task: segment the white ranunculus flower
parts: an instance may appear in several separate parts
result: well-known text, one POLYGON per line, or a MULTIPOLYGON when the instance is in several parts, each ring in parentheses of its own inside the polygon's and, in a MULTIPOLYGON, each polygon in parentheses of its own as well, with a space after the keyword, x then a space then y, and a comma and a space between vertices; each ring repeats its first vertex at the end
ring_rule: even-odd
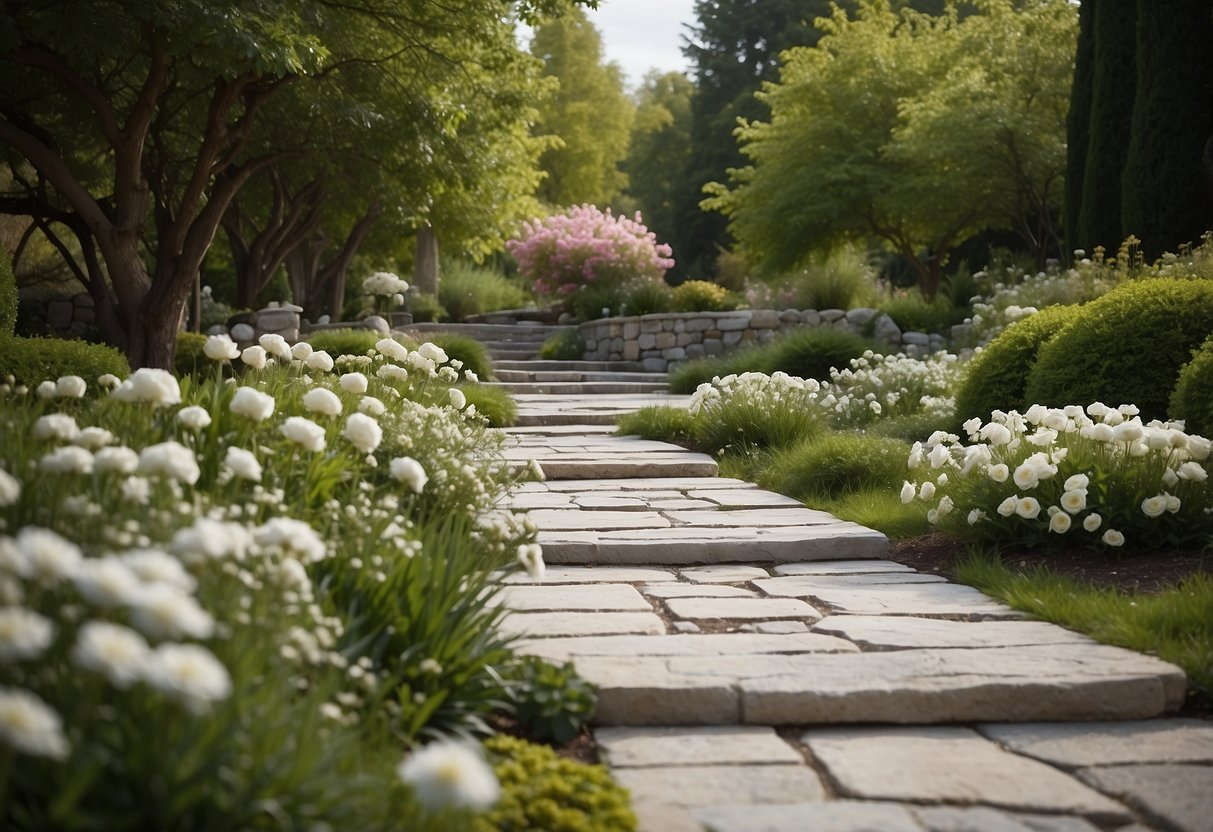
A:
POLYGON ((1112 529, 1107 529, 1102 535, 1101 540, 1107 545, 1114 547, 1118 547, 1123 545, 1125 541, 1124 535, 1119 531, 1112 529))
POLYGON ((448 389, 448 394, 451 406, 457 410, 461 410, 467 405, 466 397, 462 390, 454 387, 448 389))
POLYGON ((976 508, 971 510, 967 516, 967 521, 970 526, 975 525, 983 520, 987 517, 986 512, 976 508))
POLYGON ((215 632, 215 620, 192 596, 164 583, 144 584, 129 604, 131 623, 146 636, 155 639, 174 639, 186 637, 200 639, 210 638, 215 632))
POLYGON ((106 429, 95 426, 90 426, 81 430, 72 441, 75 444, 94 452, 112 443, 115 439, 114 435, 106 429))
POLYGON ((1014 470, 1013 481, 1018 488, 1024 490, 1035 488, 1039 481, 1039 475, 1036 467, 1025 461, 1014 470))
POLYGON ((131 403, 149 403, 155 408, 179 404, 181 400, 179 382, 173 374, 164 370, 149 368, 140 368, 113 390, 110 396, 120 401, 131 403))
POLYGON ((310 357, 313 351, 313 347, 307 341, 300 341, 293 345, 290 350, 292 358, 299 361, 304 362, 310 357))
POLYGON ((197 431, 204 429, 211 424, 212 420, 210 413, 204 408, 200 406, 194 405, 182 409, 177 414, 177 421, 184 427, 190 430, 197 431))
POLYGON ((375 345, 375 350, 390 360, 397 361, 405 361, 408 356, 408 350, 401 344, 393 338, 382 338, 375 345))
POLYGON ((382 430, 375 419, 363 413, 356 412, 350 415, 347 419, 342 435, 364 454, 370 454, 378 447, 382 440, 382 430))
POLYGON ((917 494, 917 490, 913 482, 905 481, 901 489, 900 495, 900 499, 903 504, 908 504, 912 502, 917 494))
POLYGON ((195 644, 164 643, 158 646, 150 657, 145 675, 148 684, 176 699, 194 713, 205 713, 213 703, 228 698, 232 691, 232 680, 226 668, 208 649, 195 644))
POLYGON ((281 335, 275 334, 263 334, 258 340, 259 345, 268 353, 278 359, 289 362, 293 357, 290 345, 286 341, 281 335))
POLYGON ((1147 517, 1154 518, 1160 517, 1167 510, 1167 500, 1165 494, 1160 494, 1144 499, 1141 504, 1141 510, 1147 517))
POLYGON ((428 480, 428 476, 421 464, 411 457, 399 457, 392 460, 390 464, 390 473, 397 480, 405 484, 415 493, 421 494, 428 480))
POLYGON ((330 354, 323 350, 318 350, 313 352, 304 359, 305 365, 310 369, 325 372, 331 371, 334 366, 334 361, 330 354))
POLYGON ((937 509, 939 518, 945 516, 951 512, 955 507, 952 497, 944 495, 939 502, 937 509))
POLYGON ((122 482, 120 491, 124 501, 139 505, 145 505, 150 501, 151 489, 150 481, 145 478, 136 476, 131 476, 122 482))
POLYGON ((134 472, 138 465, 138 454, 133 450, 124 446, 104 447, 97 451, 94 457, 94 466, 96 470, 129 474, 134 472))
POLYGON ((987 474, 993 482, 1001 483, 1006 482, 1010 475, 1008 466, 1004 463, 999 463, 989 467, 987 474))
POLYGON ((209 336, 202 350, 208 359, 221 362, 234 360, 240 356, 240 349, 234 340, 227 334, 209 336))
POLYGON ((442 364, 448 361, 448 355, 442 348, 428 341, 417 347, 417 352, 424 358, 434 362, 435 365, 442 364))
POLYGON ((1173 514, 1179 511, 1182 505, 1180 498, 1178 496, 1169 494, 1164 494, 1166 506, 1166 511, 1173 514))
POLYGON ((115 374, 106 373, 99 376, 97 381, 99 386, 104 389, 110 389, 115 388, 121 384, 121 379, 114 375, 115 374))
POLYGON ((1101 422, 1083 428, 1080 433, 1083 437, 1100 442, 1110 442, 1113 438, 1113 427, 1101 422))
POLYGON ((1189 460, 1180 464, 1176 473, 1180 479, 1196 482, 1205 482, 1208 478, 1208 473, 1206 469, 1197 462, 1189 460))
POLYGON ((1015 513, 1019 516, 1025 519, 1034 519, 1041 513, 1041 505, 1034 497, 1022 497, 1017 500, 1015 508, 1015 513))
POLYGON ((223 465, 236 478, 259 482, 262 476, 262 468, 254 453, 236 446, 227 446, 223 465))
POLYGON ((936 487, 934 483, 928 480, 920 484, 918 495, 919 499, 925 502, 929 501, 933 499, 936 491, 936 487))
POLYGON ((368 379, 362 372, 352 372, 341 375, 339 379, 339 386, 347 392, 358 394, 365 394, 368 388, 368 379))
POLYGON ((23 689, 0 686, 0 743, 22 753, 58 760, 66 759, 70 751, 70 745, 64 733, 61 716, 36 694, 23 689))
POLYGON ((472 369, 468 368, 464 370, 464 376, 467 381, 475 383, 479 383, 479 377, 472 369))
POLYGON ((1087 507, 1087 491, 1083 489, 1075 489, 1065 491, 1060 500, 1060 504, 1063 509, 1070 514, 1076 514, 1083 510, 1087 507))
POLYGON ((57 388, 55 382, 50 380, 44 380, 35 389, 36 396, 41 399, 48 400, 56 397, 57 393, 57 388))
POLYGON ((1078 473, 1067 478, 1063 486, 1064 490, 1068 491, 1079 490, 1086 490, 1089 486, 1089 479, 1086 474, 1078 473))
POLYGON ((378 398, 371 396, 363 396, 358 405, 358 410, 373 417, 377 417, 383 415, 386 411, 386 405, 378 398))
POLYGON ((174 534, 168 549, 188 563, 197 564, 212 560, 231 558, 238 561, 243 559, 254 541, 249 531, 239 523, 219 521, 208 517, 196 517, 192 525, 179 529, 174 534))
POLYGON ((78 565, 72 578, 74 585, 89 604, 103 608, 113 608, 131 603, 143 586, 142 579, 120 558, 108 556, 101 558, 86 558, 78 565))
POLYGON ((293 518, 275 517, 260 526, 252 533, 256 541, 261 547, 278 548, 305 563, 315 562, 324 559, 327 551, 324 540, 308 523, 293 518))
POLYGON ((250 346, 241 351, 240 357, 242 364, 251 369, 255 370, 259 370, 265 367, 268 359, 268 352, 264 347, 259 344, 250 346))
POLYGON ((1012 432, 1004 425, 995 422, 991 422, 982 427, 979 433, 979 437, 993 446, 999 446, 1008 444, 1013 438, 1012 432))
POLYGON ((307 392, 302 398, 303 405, 311 412, 327 416, 338 416, 342 411, 342 403, 339 397, 331 391, 322 387, 315 387, 307 392))
POLYGON ((53 585, 72 576, 83 557, 80 549, 73 543, 52 531, 34 526, 26 526, 18 532, 14 542, 20 558, 14 566, 19 577, 26 578, 43 585, 53 585))
POLYGON ((273 397, 252 387, 241 386, 235 392, 229 407, 232 413, 250 418, 256 421, 263 421, 274 413, 275 401, 273 397))
POLYGON ((196 457, 192 450, 175 441, 168 441, 144 448, 140 453, 136 474, 168 477, 190 485, 196 483, 201 473, 196 457))
POLYGON ((177 588, 190 594, 196 589, 197 581, 184 567, 181 560, 159 549, 144 549, 130 550, 118 556, 119 560, 127 566, 141 580, 151 583, 163 583, 177 588))
POLYGON ((138 633, 124 626, 104 621, 89 621, 80 627, 75 644, 72 649, 71 658, 78 667, 100 673, 119 689, 125 689, 144 678, 151 652, 148 642, 138 633))
POLYGON ((1072 519, 1070 515, 1064 511, 1058 511, 1051 514, 1048 531, 1052 533, 1063 534, 1070 530, 1072 523, 1072 519))
POLYGON ((46 440, 54 440, 70 442, 76 438, 80 431, 75 419, 67 414, 51 413, 39 417, 32 426, 32 434, 35 439, 46 440))
POLYGON ((304 417, 292 416, 285 421, 281 428, 281 433, 288 439, 299 444, 307 450, 317 452, 324 450, 326 446, 325 431, 323 427, 304 417))
POLYGON ((1093 512, 1085 517, 1082 524, 1085 531, 1090 532, 1096 531, 1102 524, 1102 516, 1093 512))
POLYGON ((419 802, 431 812, 448 808, 483 810, 493 805, 500 797, 500 786, 492 769, 475 747, 465 741, 441 740, 429 744, 412 753, 398 768, 399 778, 410 786, 419 802))
POLYGON ((405 368, 392 364, 385 364, 376 369, 376 376, 385 381, 397 381, 402 382, 407 381, 409 374, 405 368))
POLYGON ((951 455, 948 448, 942 444, 938 444, 933 447, 927 456, 928 461, 933 469, 938 469, 951 460, 951 455))
POLYGON ((1192 460, 1202 462, 1208 459, 1213 451, 1213 441, 1201 436, 1188 435, 1188 453, 1192 460))
POLYGON ((1178 485, 1180 478, 1174 469, 1168 468, 1163 473, 1161 480, 1164 488, 1171 489, 1178 485))
POLYGON ((82 398, 85 394, 87 390, 87 385, 84 379, 77 375, 68 375, 58 378, 55 384, 55 396, 58 398, 82 398))
POLYGON ((60 447, 45 455, 38 461, 38 469, 45 472, 71 474, 87 474, 92 472, 94 468, 94 458, 92 453, 86 449, 78 446, 65 446, 60 447))
POLYGON ((1117 425, 1112 428, 1112 435, 1113 441, 1120 442, 1135 442, 1142 439, 1145 435, 1142 426, 1138 423, 1134 421, 1126 421, 1117 425))
POLYGON ((2 468, 0 468, 0 506, 7 506, 15 504, 20 496, 22 488, 21 482, 14 477, 2 468))
POLYGON ((0 607, 0 663, 6 664, 40 657, 53 640, 55 628, 51 620, 31 610, 20 607, 0 607))

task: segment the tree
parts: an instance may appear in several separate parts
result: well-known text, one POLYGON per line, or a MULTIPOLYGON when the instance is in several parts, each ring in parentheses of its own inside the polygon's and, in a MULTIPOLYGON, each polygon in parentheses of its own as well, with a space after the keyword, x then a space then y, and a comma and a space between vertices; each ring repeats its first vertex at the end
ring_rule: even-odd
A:
POLYGON ((628 193, 635 201, 648 227, 663 243, 672 240, 676 229, 674 196, 691 149, 690 134, 690 102, 694 87, 684 74, 678 72, 664 73, 650 72, 645 77, 636 95, 637 106, 628 153, 623 168, 628 177, 628 193))
POLYGON ((1139 0, 1137 7, 1137 63, 1136 92, 1131 121, 1132 132, 1121 184, 1121 216, 1123 233, 1141 238, 1144 253, 1151 258, 1199 240, 1202 233, 1213 228, 1213 196, 1209 167, 1213 154, 1213 13, 1207 0, 1139 0))
POLYGON ((749 124, 738 133, 752 166, 734 172, 732 191, 718 185, 704 206, 725 212, 745 253, 767 271, 792 268, 813 252, 855 239, 879 237, 914 267, 925 295, 933 297, 950 250, 969 235, 988 228, 1013 229, 1041 254, 1057 242, 1055 221, 1065 160, 1065 120, 1072 64, 1076 10, 1063 0, 1045 0, 1021 12, 1014 0, 981 0, 978 14, 934 17, 910 10, 895 13, 887 2, 863 0, 853 20, 840 8, 822 25, 826 34, 816 47, 790 50, 778 84, 769 85, 762 96, 771 109, 771 121, 749 124))
POLYGON ((530 50, 545 63, 544 74, 558 80, 558 88, 539 104, 536 134, 558 139, 541 155, 540 166, 547 177, 539 187, 538 198, 553 206, 588 203, 602 206, 611 202, 627 183, 619 165, 626 155, 633 108, 624 91, 622 70, 612 63, 603 64, 600 35, 581 10, 576 9, 558 19, 543 24, 536 30, 530 50))
POLYGON ((1096 0, 1087 0, 1080 4, 1076 56, 1069 111, 1067 117, 1067 163, 1065 176, 1064 225, 1067 241, 1067 256, 1075 250, 1083 246, 1079 232, 1079 215, 1082 203, 1083 183, 1090 132, 1090 119, 1095 56, 1094 39, 1094 23, 1096 0))

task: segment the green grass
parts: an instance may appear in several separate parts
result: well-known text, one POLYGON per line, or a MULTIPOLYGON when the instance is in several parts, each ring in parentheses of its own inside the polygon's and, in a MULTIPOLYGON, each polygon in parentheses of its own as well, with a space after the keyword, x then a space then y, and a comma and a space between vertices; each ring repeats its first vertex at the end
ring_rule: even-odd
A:
POLYGON ((461 384, 460 389, 464 392, 467 402, 475 405, 477 412, 486 418, 492 427, 508 427, 515 424, 517 417, 517 406, 515 400, 505 389, 481 384, 461 384))
POLYGON ((494 269, 461 261, 445 264, 439 285, 437 301, 446 312, 450 320, 461 321, 471 315, 524 306, 530 301, 530 294, 520 285, 494 269))
POLYGON ((930 527, 920 506, 902 504, 896 491, 880 487, 871 487, 829 499, 809 501, 808 506, 829 512, 840 518, 881 532, 893 540, 914 538, 929 533, 930 527))
POLYGON ((858 491, 884 489, 895 495, 906 475, 906 462, 911 446, 903 440, 844 432, 827 432, 820 435, 802 440, 773 456, 771 464, 760 474, 757 481, 759 485, 806 502, 838 498, 858 491))
POLYGON ((1096 588, 1038 567, 1023 573, 1010 569, 991 554, 974 554, 957 564, 956 578, 1006 602, 1014 608, 1086 634, 1098 641, 1156 655, 1185 669, 1191 688, 1206 696, 1213 696, 1213 576, 1196 574, 1174 588, 1150 595, 1129 594, 1113 588, 1096 588))
POLYGON ((690 445, 693 419, 687 409, 664 406, 650 406, 620 417, 616 421, 617 433, 621 435, 636 435, 645 439, 665 441, 677 444, 690 445))

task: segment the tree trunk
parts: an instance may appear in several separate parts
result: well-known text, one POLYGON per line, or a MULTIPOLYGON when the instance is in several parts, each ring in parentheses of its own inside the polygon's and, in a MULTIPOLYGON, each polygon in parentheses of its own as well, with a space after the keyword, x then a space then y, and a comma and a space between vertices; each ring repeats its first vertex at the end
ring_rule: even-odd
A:
POLYGON ((414 284, 419 292, 437 296, 439 287, 439 250, 437 237, 432 226, 426 225, 417 232, 414 274, 414 284))

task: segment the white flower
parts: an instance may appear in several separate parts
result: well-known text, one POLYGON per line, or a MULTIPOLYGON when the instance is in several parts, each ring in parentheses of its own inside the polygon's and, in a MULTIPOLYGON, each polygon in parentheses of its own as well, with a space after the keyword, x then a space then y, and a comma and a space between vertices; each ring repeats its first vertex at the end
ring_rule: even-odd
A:
POLYGON ((39 470, 53 473, 82 474, 92 473, 94 465, 94 459, 92 454, 84 448, 76 446, 65 446, 56 449, 42 457, 39 461, 38 466, 39 470))
POLYGON ((358 405, 358 410, 374 417, 382 416, 386 411, 386 405, 379 399, 372 396, 363 396, 358 405))
POLYGON ((1194 461, 1204 461, 1208 459, 1213 450, 1213 441, 1201 436, 1190 435, 1188 438, 1188 445, 1187 447, 1189 455, 1194 461))
POLYGON ((1108 425, 1101 422, 1085 427, 1080 430, 1080 435, 1095 441, 1104 442, 1110 442, 1113 438, 1113 429, 1108 425))
POLYGON ((26 659, 36 658, 42 654, 51 643, 54 637, 55 628, 51 620, 31 610, 20 607, 0 607, 0 663, 9 663, 26 659))
POLYGON ((315 387, 307 392, 302 398, 303 405, 311 412, 317 413, 328 416, 338 416, 342 411, 342 404, 340 398, 330 390, 322 387, 315 387))
POLYGON ((304 363, 308 368, 319 371, 327 372, 332 370, 334 366, 334 361, 330 354, 323 350, 319 350, 311 353, 304 359, 304 363))
POLYGON ((39 417, 33 424, 32 431, 34 438, 42 440, 59 440, 69 442, 76 438, 79 432, 77 424, 73 417, 65 414, 53 413, 39 417))
POLYGON ((464 376, 467 381, 475 383, 479 383, 479 377, 472 369, 468 368, 464 370, 464 376))
POLYGON ((36 395, 41 399, 51 399, 56 397, 57 389, 55 382, 50 380, 44 380, 35 389, 36 395))
POLYGON ((1004 463, 1000 463, 990 466, 986 474, 995 482, 1000 483, 1006 482, 1010 475, 1008 466, 1004 463))
POLYGON ((382 441, 382 430, 375 419, 363 413, 353 413, 347 419, 342 435, 364 454, 372 453, 382 441))
POLYGON ((1104 416, 1108 413, 1110 409, 1106 404, 1097 401, 1087 406, 1086 411, 1093 419, 1102 420, 1104 416))
POLYGON ((339 386, 345 391, 356 394, 362 394, 366 392, 368 388, 368 379, 363 373, 357 372, 352 372, 341 375, 339 379, 339 386))
POLYGON ((1019 516, 1025 519, 1035 519, 1039 514, 1041 510, 1040 504, 1034 497, 1022 497, 1017 500, 1015 507, 1015 513, 1019 516))
POLYGON ((1112 529, 1107 529, 1101 537, 1102 542, 1113 547, 1120 547, 1125 541, 1124 535, 1119 531, 1112 529))
POLYGON ((1035 488, 1039 480, 1038 468, 1026 461, 1020 465, 1016 469, 1013 476, 1013 481, 1018 488, 1024 490, 1035 488))
POLYGON ((450 807, 483 810, 493 805, 500 797, 500 786, 492 769, 475 747, 465 742, 444 740, 432 743, 414 752, 402 762, 398 769, 398 776, 412 788, 418 800, 427 810, 436 811, 450 807))
POLYGON ((137 577, 146 582, 167 584, 187 593, 192 593, 196 587, 196 581, 192 575, 186 571, 180 560, 159 549, 136 549, 122 553, 119 558, 137 577))
POLYGON ((307 522, 285 517, 276 517, 268 521, 256 529, 253 534, 256 541, 262 547, 275 548, 292 555, 304 563, 309 563, 321 560, 326 556, 326 547, 323 539, 307 522))
POLYGON ((1082 489, 1066 490, 1060 500, 1060 504, 1063 509, 1070 514, 1076 514, 1087 507, 1087 491, 1082 489))
POLYGON ((98 385, 102 388, 115 388, 121 384, 121 379, 114 375, 106 372, 98 377, 98 385))
POLYGON ((262 468, 254 453, 236 446, 227 446, 223 465, 234 477, 258 482, 262 479, 262 468))
POLYGON ((55 384, 55 396, 58 398, 82 398, 85 394, 87 390, 87 385, 82 377, 75 375, 68 375, 58 378, 55 384))
POLYGON ((197 563, 207 560, 229 558, 240 560, 245 556, 252 542, 252 537, 246 528, 235 522, 224 522, 205 517, 197 517, 191 526, 179 529, 174 534, 169 547, 172 552, 188 562, 197 563))
POLYGON ((1011 431, 1004 425, 995 422, 991 422, 982 427, 979 433, 979 437, 994 446, 1004 445, 1009 443, 1013 437, 1011 431))
POLYGON ((931 450, 927 457, 933 469, 938 469, 951 460, 951 456, 947 447, 942 444, 937 444, 931 450))
POLYGON ((204 408, 200 406, 194 405, 182 409, 177 414, 177 421, 184 427, 190 430, 198 431, 203 429, 210 425, 212 421, 210 413, 204 408))
POLYGON ((538 460, 531 457, 528 461, 528 467, 532 480, 538 482, 545 482, 547 478, 546 474, 538 460))
POLYGON ((258 344, 263 348, 271 355, 284 361, 290 361, 292 358, 292 351, 290 346, 281 335, 275 334, 263 334, 258 340, 258 344))
POLYGON ((973 417, 963 423, 962 428, 964 429, 971 439, 977 439, 981 426, 981 419, 978 417, 973 417))
POLYGON ((150 481, 143 477, 131 476, 124 481, 121 487, 121 493, 124 500, 131 503, 142 505, 146 505, 149 501, 151 492, 150 481))
POLYGON ((397 361, 403 361, 407 359, 408 351, 402 344, 392 338, 383 338, 375 344, 376 351, 388 358, 397 361))
POLYGON ((144 677, 147 671, 151 651, 147 642, 140 634, 124 626, 104 621, 90 621, 81 626, 71 653, 72 660, 78 667, 100 673, 116 687, 124 690, 144 677))
POLYGON ((900 493, 900 501, 904 504, 908 504, 912 502, 917 494, 917 490, 915 486, 912 482, 904 481, 900 493))
POLYGON ((976 509, 971 510, 967 516, 967 521, 969 525, 975 525, 985 519, 986 519, 987 515, 983 510, 975 508, 976 509))
POLYGON ((1154 518, 1160 517, 1167 509, 1167 499, 1165 494, 1160 494, 1144 499, 1141 504, 1141 510, 1147 517, 1154 518))
POLYGON ((1144 432, 1141 425, 1133 421, 1126 421, 1117 425, 1112 428, 1112 435, 1113 441, 1120 442, 1135 442, 1143 438, 1144 432))
POLYGON ((220 362, 233 360, 239 357, 240 349, 234 340, 227 334, 209 336, 204 346, 203 351, 207 358, 220 362))
POLYGON ((21 482, 14 477, 2 468, 0 468, 0 507, 12 505, 19 499, 22 488, 21 482))
POLYGON ((226 667, 208 650, 198 645, 166 643, 159 646, 151 655, 145 677, 151 686, 172 696, 194 713, 205 713, 214 702, 227 698, 232 693, 232 681, 226 667))
POLYGON ((448 393, 451 406, 457 410, 461 410, 467 405, 466 397, 462 390, 454 387, 448 388, 448 393))
POLYGON ((96 451, 113 442, 115 438, 111 432, 103 428, 91 426, 81 430, 71 442, 91 451, 96 451))
POLYGON ((61 716, 34 693, 16 688, 0 687, 0 742, 19 752, 59 760, 66 758, 71 749, 64 733, 61 716))
POLYGON ((301 361, 305 361, 311 356, 313 349, 311 345, 305 341, 300 341, 291 347, 290 352, 293 359, 301 361))
POLYGON ((259 344, 250 346, 241 351, 240 357, 242 364, 254 370, 260 370, 266 365, 268 357, 267 350, 259 344))
POLYGON ((414 459, 410 457, 400 457, 392 460, 390 464, 390 473, 397 480, 406 484, 415 494, 421 494, 428 480, 428 476, 422 466, 414 459))
POLYGON ((130 620, 143 634, 156 639, 170 639, 186 637, 201 639, 209 638, 214 634, 215 622, 209 613, 201 607, 193 597, 170 585, 158 583, 144 585, 130 602, 130 620))
POLYGON ((162 476, 171 478, 190 485, 196 483, 201 472, 193 451, 175 441, 168 441, 144 448, 140 453, 138 466, 136 472, 141 475, 162 476))
POLYGON ((87 602, 97 607, 108 608, 129 604, 135 599, 143 584, 137 574, 123 561, 114 557, 86 558, 78 565, 72 578, 74 585, 87 602))
POLYGON ((286 438, 303 446, 306 450, 317 452, 324 450, 326 446, 325 431, 323 427, 304 417, 292 416, 287 419, 282 426, 281 431, 286 438))
POLYGON ((407 380, 409 375, 408 371, 404 368, 393 364, 385 364, 376 369, 376 376, 385 381, 396 381, 403 382, 407 380))
POLYGON ((1173 514, 1179 511, 1182 505, 1179 497, 1171 494, 1164 494, 1166 505, 1166 511, 1173 514))
POLYGON ((1180 478, 1174 469, 1168 468, 1163 473, 1161 480, 1164 487, 1170 489, 1178 485, 1180 478))
POLYGON ((1070 476, 1065 482, 1063 488, 1067 491, 1086 490, 1089 486, 1089 479, 1087 475, 1081 473, 1070 476))
POLYGON ((16 566, 18 575, 45 585, 52 585, 71 576, 82 558, 82 552, 76 545, 52 531, 27 525, 19 531, 15 539, 16 547, 22 558, 16 566))
POLYGON ((1093 512, 1085 517, 1082 524, 1085 531, 1090 532, 1096 531, 1102 525, 1102 516, 1093 512))
POLYGON ((431 359, 426 357, 419 352, 414 352, 409 354, 405 362, 414 369, 425 373, 432 377, 435 373, 436 363, 431 359))
POLYGON ((424 358, 437 364, 441 364, 448 361, 447 353, 440 347, 430 342, 425 342, 418 347, 416 352, 424 358))
POLYGON ((933 499, 936 491, 936 487, 934 483, 930 481, 924 481, 919 488, 918 497, 923 501, 929 501, 933 499))
POLYGON ((256 421, 263 421, 274 413, 275 405, 275 398, 252 387, 241 386, 235 392, 229 407, 232 413, 250 418, 256 421))
POLYGON ((542 580, 546 569, 541 545, 537 543, 521 544, 517 549, 516 559, 525 569, 532 580, 542 580))
POLYGON ((1180 464, 1177 470, 1177 474, 1180 479, 1189 480, 1195 482, 1205 482, 1208 478, 1208 473, 1206 469, 1197 462, 1189 460, 1180 464))
POLYGON ((107 471, 125 474, 133 473, 138 465, 139 457, 135 451, 126 446, 101 448, 94 456, 94 465, 97 471, 107 471))
POLYGON ((1065 534, 1071 527, 1072 523, 1072 519, 1070 515, 1064 511, 1058 511, 1051 514, 1048 529, 1050 533, 1065 534))
POLYGON ((114 389, 113 398, 130 403, 147 403, 156 408, 165 408, 170 405, 181 404, 181 384, 177 382, 177 377, 166 370, 154 370, 150 367, 139 367, 129 378, 114 389))

